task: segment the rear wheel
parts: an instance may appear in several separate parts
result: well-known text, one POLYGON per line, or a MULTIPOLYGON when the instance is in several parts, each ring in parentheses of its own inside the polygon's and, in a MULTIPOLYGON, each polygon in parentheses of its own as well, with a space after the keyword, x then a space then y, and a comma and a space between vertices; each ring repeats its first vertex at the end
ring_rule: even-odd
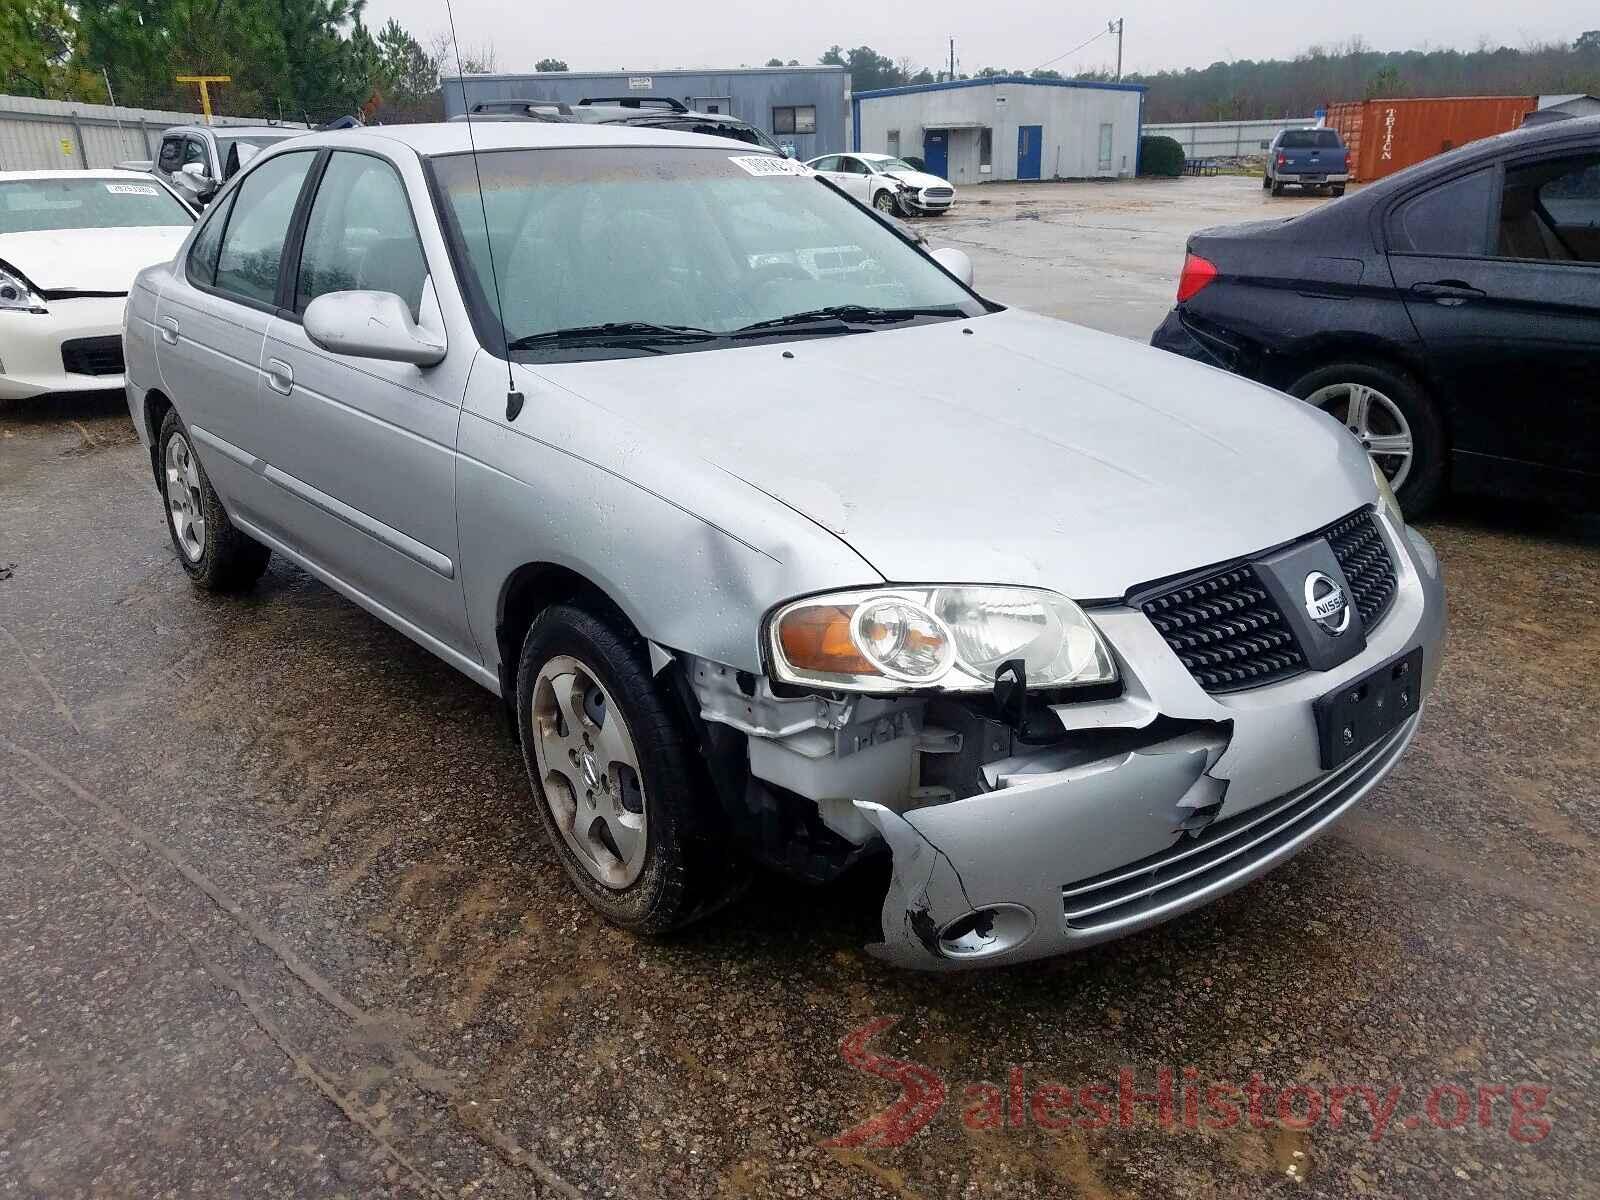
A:
POLYGON ((1439 500, 1445 481, 1446 440, 1441 420, 1430 398, 1408 374, 1386 365, 1342 361, 1310 372, 1293 382, 1287 391, 1337 418, 1358 439, 1390 482, 1407 517, 1419 516, 1439 500))
POLYGON ((1270 192, 1273 197, 1281 197, 1284 193, 1284 185, 1273 180, 1270 185, 1270 192))
POLYGON ((182 566, 195 584, 209 591, 225 592, 249 589, 269 566, 270 550, 233 527, 193 448, 189 435, 174 409, 168 411, 161 425, 158 444, 161 490, 167 514, 168 530, 182 566))
POLYGON ((1272 186, 1272 182, 1270 176, 1264 173, 1262 180, 1262 186, 1263 190, 1267 190, 1272 186))
POLYGON ((1346 193, 1346 185, 1335 185, 1332 189, 1332 193, 1335 198, 1344 196, 1346 193))

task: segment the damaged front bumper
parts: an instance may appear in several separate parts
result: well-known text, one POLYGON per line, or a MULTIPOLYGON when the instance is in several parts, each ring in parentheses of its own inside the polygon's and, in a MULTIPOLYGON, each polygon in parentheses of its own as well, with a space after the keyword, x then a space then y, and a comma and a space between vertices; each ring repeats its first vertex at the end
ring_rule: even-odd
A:
MULTIPOLYGON (((991 765, 995 790, 958 801, 896 812, 870 801, 856 804, 890 847, 895 861, 882 916, 884 941, 871 949, 881 958, 910 968, 950 969, 1030 960, 1076 950, 1152 926, 1211 901, 1270 870, 1313 841, 1384 778, 1417 733, 1420 712, 1353 760, 1332 771, 1322 772, 1313 706, 1317 698, 1419 647, 1423 650, 1425 696, 1439 672, 1446 607, 1436 557, 1422 536, 1382 523, 1400 576, 1397 600, 1362 654, 1330 672, 1311 672, 1253 691, 1215 697, 1201 690, 1141 613, 1129 608, 1095 611, 1095 619, 1123 665, 1128 693, 1118 704, 1142 721, 1140 709, 1180 721, 1205 723, 1102 760, 1052 772, 1049 755, 991 765)), ((1093 718, 1082 710, 1061 713, 1066 724, 1082 726, 1093 718)))
POLYGON ((1359 655, 1328 671, 1310 671, 1253 690, 1217 695, 1202 690, 1142 611, 1126 606, 1096 608, 1092 615, 1118 661, 1124 686, 1121 697, 1056 707, 1066 737, 1041 748, 1005 737, 992 722, 957 736, 941 726, 938 708, 840 706, 818 697, 778 700, 764 691, 742 692, 722 669, 699 665, 695 685, 705 717, 748 734, 751 787, 808 799, 830 834, 855 847, 886 844, 893 859, 882 915, 882 942, 869 949, 885 961, 910 968, 949 970, 1020 962, 1068 952, 1157 924, 1235 889, 1301 850, 1382 780, 1415 736, 1421 711, 1335 770, 1323 771, 1314 705, 1319 698, 1421 648, 1425 697, 1439 671, 1446 611, 1437 559, 1422 536, 1378 518, 1398 580, 1395 600, 1359 655), (962 787, 968 768, 976 768, 976 786, 962 787))

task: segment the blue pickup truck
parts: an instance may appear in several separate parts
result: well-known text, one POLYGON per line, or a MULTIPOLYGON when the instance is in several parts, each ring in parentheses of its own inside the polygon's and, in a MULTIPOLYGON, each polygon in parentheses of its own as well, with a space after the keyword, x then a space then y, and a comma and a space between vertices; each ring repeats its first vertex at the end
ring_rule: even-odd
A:
POLYGON ((1335 196, 1343 195, 1350 177, 1348 151, 1338 132, 1332 129, 1313 128, 1285 130, 1276 137, 1270 146, 1262 186, 1276 196, 1282 195, 1286 186, 1295 185, 1304 188, 1329 187, 1335 196))

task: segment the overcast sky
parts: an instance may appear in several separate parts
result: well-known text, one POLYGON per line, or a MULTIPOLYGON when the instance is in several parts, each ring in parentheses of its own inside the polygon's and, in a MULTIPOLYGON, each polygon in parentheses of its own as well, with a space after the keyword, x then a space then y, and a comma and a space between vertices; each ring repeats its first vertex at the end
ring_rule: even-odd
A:
MULTIPOLYGON (((1453 0, 1449 1, 1342 0, 1338 5, 1267 4, 1260 0, 1218 0, 1198 5, 1186 0, 1108 0, 1104 14, 1045 0, 921 0, 914 4, 835 0, 806 0, 780 5, 743 3, 670 3, 663 0, 628 0, 595 6, 569 1, 546 5, 500 0, 453 0, 461 41, 467 52, 493 45, 499 71, 526 71, 541 57, 563 58, 574 71, 759 65, 774 56, 812 64, 831 45, 868 45, 894 59, 908 56, 920 66, 944 62, 952 34, 962 71, 992 65, 1028 70, 1082 42, 1117 14, 1126 17, 1125 71, 1207 65, 1219 59, 1288 57, 1314 43, 1333 45, 1358 35, 1374 48, 1474 47, 1482 40, 1516 46, 1545 41, 1572 41, 1580 31, 1600 25, 1600 7, 1592 0, 1453 0)), ((368 0, 367 21, 374 29, 393 15, 422 41, 448 25, 442 0, 368 0)), ((1114 40, 1107 37, 1054 65, 1075 70, 1109 64, 1114 60, 1114 40)))

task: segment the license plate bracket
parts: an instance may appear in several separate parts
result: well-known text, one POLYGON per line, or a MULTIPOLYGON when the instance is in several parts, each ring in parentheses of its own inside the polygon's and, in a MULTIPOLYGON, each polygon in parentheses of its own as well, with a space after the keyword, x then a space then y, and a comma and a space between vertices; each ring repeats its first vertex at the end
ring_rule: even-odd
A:
POLYGON ((1421 646, 1314 701, 1323 771, 1341 766, 1391 733, 1420 709, 1423 653, 1421 646))

